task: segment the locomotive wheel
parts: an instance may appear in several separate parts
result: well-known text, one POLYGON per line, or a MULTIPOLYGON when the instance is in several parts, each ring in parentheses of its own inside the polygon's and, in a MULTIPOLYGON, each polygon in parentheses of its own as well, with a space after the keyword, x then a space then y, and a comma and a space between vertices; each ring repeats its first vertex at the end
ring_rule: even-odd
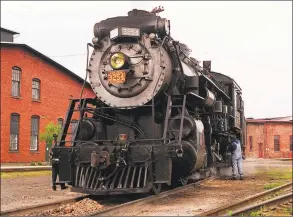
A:
POLYGON ((180 178, 179 183, 179 184, 183 186, 187 185, 188 181, 188 179, 186 178, 180 178))
POLYGON ((156 195, 160 193, 162 188, 162 185, 159 183, 153 183, 152 192, 156 195))

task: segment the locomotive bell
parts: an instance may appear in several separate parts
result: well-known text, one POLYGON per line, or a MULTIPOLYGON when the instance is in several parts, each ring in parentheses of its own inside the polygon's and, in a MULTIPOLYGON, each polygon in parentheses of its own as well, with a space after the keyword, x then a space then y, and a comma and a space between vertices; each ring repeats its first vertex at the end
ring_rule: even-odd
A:
POLYGON ((187 56, 189 57, 192 51, 186 44, 180 43, 179 44, 179 45, 181 49, 186 55, 187 56))

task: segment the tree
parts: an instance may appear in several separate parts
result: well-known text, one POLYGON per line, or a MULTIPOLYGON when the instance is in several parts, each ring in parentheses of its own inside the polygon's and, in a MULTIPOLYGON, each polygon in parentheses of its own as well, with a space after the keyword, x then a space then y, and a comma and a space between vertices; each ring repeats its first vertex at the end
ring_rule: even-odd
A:
POLYGON ((59 135, 58 138, 60 137, 61 132, 61 128, 60 124, 55 124, 51 122, 47 125, 46 126, 44 132, 43 131, 40 135, 40 139, 41 141, 45 141, 47 145, 51 147, 54 139, 53 135, 55 134, 59 135))

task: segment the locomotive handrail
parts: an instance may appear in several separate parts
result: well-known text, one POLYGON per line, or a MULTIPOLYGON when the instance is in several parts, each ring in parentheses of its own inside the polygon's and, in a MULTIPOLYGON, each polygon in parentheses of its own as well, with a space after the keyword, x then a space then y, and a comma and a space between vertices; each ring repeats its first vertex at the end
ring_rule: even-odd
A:
MULTIPOLYGON (((224 89, 220 83, 219 85, 219 82, 213 77, 211 73, 210 73, 205 69, 202 67, 197 63, 187 56, 184 52, 180 47, 179 45, 179 49, 185 57, 186 58, 197 66, 202 70, 203 74, 207 73, 205 74, 209 75, 209 77, 216 85, 216 86, 220 87, 221 90, 225 90, 224 89)), ((168 37, 170 40, 175 41, 172 37, 165 36, 168 37)))
MULTIPOLYGON (((163 141, 163 138, 159 138, 161 139, 138 139, 128 140, 129 143, 144 142, 156 141, 160 142, 158 141, 163 141)), ((120 140, 116 139, 118 140, 94 140, 91 142, 104 142, 115 143, 119 143, 122 141, 120 140)), ((85 142, 87 141, 79 140, 75 140, 74 142, 85 142)), ((63 142, 73 142, 72 140, 63 140, 63 142)), ((66 148, 65 146, 64 148, 66 148)))
MULTIPOLYGON (((220 83, 213 77, 211 73, 210 73, 205 69, 199 65, 194 61, 186 55, 180 47, 179 45, 179 48, 178 48, 185 57, 186 58, 200 68, 201 71, 203 76, 213 84, 218 90, 219 91, 229 100, 230 98, 224 91, 224 89, 220 83), (208 77, 205 76, 208 75, 208 77)), ((165 36, 160 47, 161 48, 164 44, 166 39, 168 39, 172 42, 173 46, 176 50, 177 51, 176 54, 178 55, 178 51, 174 44, 176 41, 170 36, 165 36)), ((181 63, 181 61, 178 62, 180 62, 179 65, 182 71, 183 71, 181 63)), ((178 56, 176 57, 179 58, 178 56)))
MULTIPOLYGON (((89 58, 89 46, 94 47, 91 43, 87 43, 87 55, 86 70, 86 77, 85 77, 81 92, 79 102, 81 106, 81 100, 84 89, 85 84, 87 79, 89 70, 88 68, 89 64, 88 66, 89 58)), ((82 115, 80 112, 80 119, 82 119, 82 115)))
POLYGON ((104 115, 98 112, 95 112, 94 115, 98 115, 97 116, 105 118, 121 124, 130 127, 128 128, 132 128, 134 129, 143 136, 145 136, 144 132, 135 124, 129 124, 125 123, 122 121, 108 115, 104 115))

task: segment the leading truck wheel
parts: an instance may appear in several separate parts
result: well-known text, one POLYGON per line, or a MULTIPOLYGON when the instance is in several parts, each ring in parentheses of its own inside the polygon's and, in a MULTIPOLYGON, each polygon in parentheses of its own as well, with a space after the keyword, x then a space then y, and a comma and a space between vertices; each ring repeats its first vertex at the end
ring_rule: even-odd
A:
POLYGON ((156 195, 160 193, 161 191, 162 186, 161 185, 160 183, 154 183, 152 188, 152 192, 156 195))
POLYGON ((186 178, 180 178, 179 180, 179 184, 183 186, 187 185, 188 183, 188 179, 186 178))

